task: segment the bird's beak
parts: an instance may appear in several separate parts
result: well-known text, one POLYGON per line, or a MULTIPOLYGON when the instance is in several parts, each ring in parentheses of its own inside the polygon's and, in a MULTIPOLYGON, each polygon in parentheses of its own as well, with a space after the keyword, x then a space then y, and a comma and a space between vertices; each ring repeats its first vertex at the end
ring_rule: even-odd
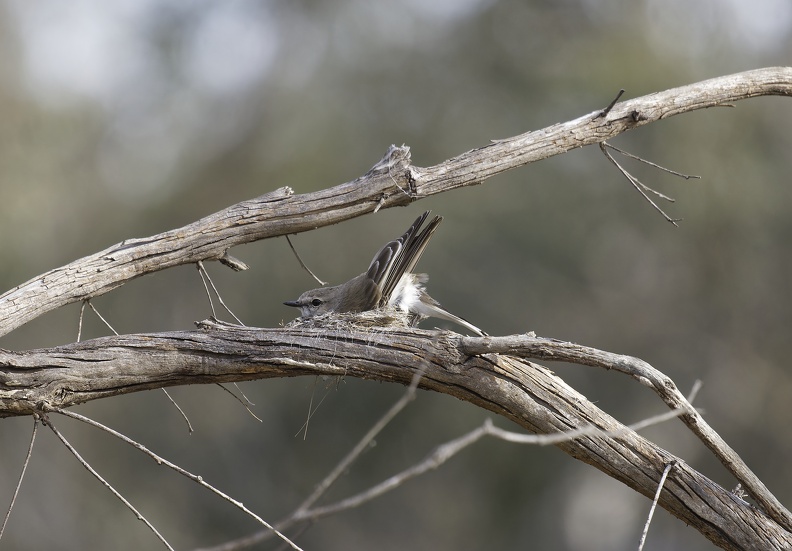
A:
POLYGON ((286 301, 282 304, 292 307, 300 307, 302 306, 300 302, 296 301, 286 301))

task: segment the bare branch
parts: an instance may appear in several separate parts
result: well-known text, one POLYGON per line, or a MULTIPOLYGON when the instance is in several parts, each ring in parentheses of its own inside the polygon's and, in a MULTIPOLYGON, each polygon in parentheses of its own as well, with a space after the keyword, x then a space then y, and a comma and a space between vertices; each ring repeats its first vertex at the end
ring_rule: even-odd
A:
POLYGON ((83 300, 81 304, 78 322, 78 329, 76 341, 78 342, 81 341, 82 325, 83 325, 84 313, 87 302, 87 300, 83 300))
POLYGON ((223 307, 234 319, 237 323, 243 326, 245 325, 233 312, 225 303, 222 298, 222 297, 205 268, 202 261, 199 260, 196 264, 204 286, 210 305, 213 317, 217 317, 216 314, 208 285, 211 285, 211 287, 218 299, 218 300, 223 307))
POLYGON ((315 377, 310 400, 309 403, 308 414, 306 420, 300 428, 295 435, 295 438, 301 432, 303 432, 303 441, 307 438, 308 425, 313 416, 319 408, 329 394, 329 390, 326 390, 324 394, 318 404, 314 408, 313 404, 316 388, 319 377, 315 377))
POLYGON ((0 540, 4 532, 12 510, 19 492, 27 468, 31 458, 38 428, 39 420, 39 416, 34 416, 34 423, 30 442, 20 475, 11 500, 9 507, 3 520, 2 526, 0 526, 0 540))
POLYGON ((647 195, 647 191, 655 194, 665 199, 673 202, 673 200, 647 186, 641 182, 634 176, 625 169, 610 155, 605 146, 605 142, 601 142, 599 146, 604 155, 616 167, 643 197, 648 202, 669 222, 678 227, 678 219, 673 219, 668 215, 647 195))
POLYGON ((606 116, 594 119, 591 112, 570 121, 506 139, 497 140, 428 168, 411 166, 409 147, 391 147, 384 158, 362 177, 326 190, 300 195, 285 187, 252 200, 241 202, 186 226, 146 238, 128 240, 39 276, 0 295, 0 336, 46 312, 67 304, 99 296, 139 276, 180 265, 224 258, 231 247, 262 239, 297 233, 336 223, 383 208, 405 205, 417 199, 467 186, 476 185, 500 173, 581 147, 605 141, 627 131, 675 115, 764 95, 792 96, 792 68, 773 67, 724 76, 617 103, 606 116))
POLYGON ((416 390, 423 374, 423 369, 414 374, 411 382, 406 392, 372 427, 327 476, 317 486, 314 491, 296 510, 295 515, 299 515, 313 505, 329 488, 369 446, 374 439, 390 422, 400 412, 415 398, 416 390))
POLYGON ((119 334, 110 324, 98 311, 90 300, 85 301, 90 308, 99 318, 110 330, 114 335, 118 336, 119 334))
MULTIPOLYGON (((644 428, 673 419, 684 413, 682 408, 651 417, 614 431, 606 432, 594 426, 548 435, 524 434, 497 428, 489 418, 479 427, 462 436, 438 446, 422 461, 392 476, 380 483, 362 492, 329 505, 297 510, 276 525, 283 530, 301 522, 313 522, 327 516, 358 507, 384 494, 401 486, 410 480, 440 467, 450 459, 485 436, 489 436, 515 443, 545 446, 571 441, 584 436, 621 437, 633 430, 644 428)), ((271 537, 271 533, 263 531, 210 548, 203 549, 203 551, 236 551, 253 545, 271 537)), ((694 396, 700 386, 698 381, 690 396, 694 396)))
MULTIPOLYGON (((61 410, 54 410, 59 414, 76 419, 110 434, 130 445, 147 455, 160 465, 164 465, 169 468, 197 483, 227 501, 270 530, 296 550, 301 550, 298 546, 260 517, 251 511, 242 503, 236 500, 204 481, 202 477, 193 474, 173 463, 157 455, 141 444, 117 431, 89 418, 71 411, 61 410)), ((90 467, 84 464, 91 471, 90 467)))
POLYGON ((240 260, 232 256, 227 251, 217 260, 222 264, 230 268, 234 271, 238 272, 245 271, 249 269, 248 265, 240 260))
POLYGON ((606 108, 596 114, 595 119, 602 117, 606 117, 610 112, 618 101, 621 98, 625 91, 624 89, 620 89, 616 96, 606 108))
POLYGON ((43 423, 50 428, 57 437, 64 445, 75 457, 85 469, 109 490, 129 509, 134 513, 136 517, 144 523, 169 550, 174 551, 173 548, 150 522, 125 498, 111 485, 86 461, 82 457, 77 451, 56 428, 45 415, 42 419, 43 423))
POLYGON ((168 399, 176 408, 186 423, 188 428, 188 432, 190 433, 194 432, 194 430, 189 419, 184 411, 172 397, 165 388, 160 389, 163 391, 168 399))
MULTIPOLYGON (((526 337, 462 337, 456 333, 394 328, 359 329, 349 324, 338 328, 290 328, 268 329, 245 328, 205 321, 200 331, 105 337, 50 349, 19 352, 0 350, 0 416, 34 414, 42 408, 60 409, 93 399, 171 385, 223 382, 306 375, 344 376, 410 384, 415 373, 426 371, 418 386, 451 395, 510 419, 530 432, 548 435, 594 425, 607 433, 624 427, 543 367, 514 357, 492 354, 500 349, 512 353, 619 369, 651 387, 669 387, 662 395, 671 408, 686 409, 682 420, 701 419, 668 378, 645 368, 641 361, 572 344, 526 337)), ((764 545, 770 550, 792 545, 792 535, 783 526, 680 461, 670 475, 658 504, 725 549, 738 549, 742 545, 764 545)), ((678 458, 632 432, 619 438, 583 437, 556 445, 577 459, 584 461, 650 498, 655 494, 657 478, 667 464, 678 458)), ((772 494, 757 491, 761 486, 752 485, 751 494, 774 519, 784 519, 784 509, 772 510, 772 494)), ((712 429, 704 424, 694 429, 705 435, 712 429)), ((708 441, 718 442, 714 431, 708 441)))
MULTIPOLYGON (((171 396, 165 388, 161 388, 170 402, 174 405, 186 423, 188 428, 189 433, 193 433, 193 428, 187 416, 183 410, 171 396)), ((119 336, 119 334, 110 324, 98 311, 94 306, 90 300, 84 300, 83 305, 87 304, 90 308, 111 331, 114 335, 119 336)), ((80 322, 82 322, 82 310, 81 315, 80 322)))
MULTIPOLYGON (((218 386, 229 394, 242 405, 251 416, 259 422, 263 422, 264 421, 253 412, 248 405, 249 401, 242 393, 244 400, 235 394, 229 389, 223 385, 218 383, 217 387, 218 386)), ((238 389, 238 384, 234 383, 238 389)))
POLYGON ((666 467, 658 484, 657 491, 654 497, 642 534, 639 544, 638 551, 642 551, 644 546, 649 527, 662 489, 669 473, 676 464, 676 462, 671 462, 666 467))
MULTIPOLYGON (((466 340, 454 334, 401 329, 317 328, 300 327, 278 330, 227 328, 208 322, 203 331, 108 337, 50 349, 15 352, 0 350, 0 417, 37 414, 104 397, 180 384, 233 382, 261 378, 306 375, 342 375, 408 384, 419 372, 428 374, 416 385, 460 398, 512 420, 531 432, 548 435, 594 427, 601 432, 557 443, 562 450, 593 465, 657 502, 717 544, 729 549, 749 547, 784 548, 792 546, 792 516, 683 398, 671 380, 646 364, 591 349, 575 349, 568 343, 550 350, 553 360, 567 354, 584 364, 619 369, 654 389, 672 409, 684 409, 683 421, 701 438, 746 488, 767 516, 717 485, 664 450, 631 433, 611 436, 625 428, 545 369, 514 356, 532 357, 531 344, 519 340, 500 357, 492 354, 499 338, 466 340), (676 460, 676 467, 668 472, 663 492, 656 494, 656 475, 676 460)), ((306 231, 465 186, 479 184, 496 174, 580 147, 603 142, 619 134, 674 115, 763 95, 792 96, 792 68, 768 68, 718 78, 610 105, 606 109, 522 135, 498 140, 428 168, 412 166, 409 147, 392 147, 372 169, 356 180, 311 194, 295 195, 288 187, 227 208, 188 225, 147 238, 128 240, 46 273, 0 295, 0 336, 57 307, 79 301, 95 310, 90 300, 142 275, 184 264, 215 259, 233 267, 239 262, 227 255, 230 247, 257 240, 306 231)), ((604 145, 601 149, 648 201, 661 212, 648 193, 670 200, 640 182, 617 164, 604 145)), ((82 309, 77 340, 82 332, 82 309)))
POLYGON ((540 434, 524 434, 497 428, 489 418, 479 427, 458 438, 440 445, 431 452, 429 456, 419 463, 391 477, 379 484, 361 493, 333 504, 296 513, 287 521, 315 520, 320 517, 356 507, 402 485, 407 481, 439 467, 464 449, 486 436, 490 436, 513 443, 545 446, 568 442, 586 436, 612 437, 617 438, 636 430, 661 423, 678 417, 684 413, 682 408, 650 417, 639 422, 613 431, 605 431, 593 425, 577 429, 550 435, 540 434))
POLYGON ((757 501, 767 513, 784 526, 792 527, 792 515, 766 487, 737 454, 688 402, 671 379, 643 360, 566 342, 527 335, 483 338, 479 337, 462 337, 460 348, 468 354, 504 353, 525 358, 539 359, 547 361, 563 361, 614 370, 629 375, 645 386, 651 388, 671 409, 684 408, 688 412, 680 418, 692 432, 709 448, 718 459, 744 486, 753 499, 757 501))
POLYGON ((305 270, 322 286, 327 285, 327 282, 323 281, 310 270, 304 262, 299 254, 296 250, 289 236, 285 235, 288 244, 299 263, 301 267, 305 270))
MULTIPOLYGON (((620 153, 625 156, 663 171, 687 180, 692 179, 701 179, 701 176, 693 175, 689 175, 672 170, 642 158, 642 157, 634 155, 615 146, 607 142, 603 142, 603 145, 620 153)), ((673 199, 667 198, 668 200, 673 202, 673 199)))

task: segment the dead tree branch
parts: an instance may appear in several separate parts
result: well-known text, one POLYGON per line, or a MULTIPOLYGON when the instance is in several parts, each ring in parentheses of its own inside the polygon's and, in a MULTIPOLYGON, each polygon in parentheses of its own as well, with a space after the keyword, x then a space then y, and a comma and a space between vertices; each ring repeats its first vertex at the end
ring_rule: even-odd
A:
POLYGON ((520 335, 504 337, 478 338, 462 337, 461 350, 470 354, 499 353, 530 359, 538 359, 548 361, 563 361, 613 370, 626 374, 651 389, 672 409, 681 408, 687 412, 681 418, 687 426, 713 453, 724 466, 744 485, 747 492, 774 518, 788 528, 792 527, 792 516, 749 468, 739 456, 687 401, 671 379, 644 361, 637 358, 608 352, 572 343, 562 342, 554 339, 538 338, 531 335, 520 335))
MULTIPOLYGON (((456 397, 501 415, 538 434, 552 434, 590 426, 609 432, 629 429, 602 411, 544 367, 512 357, 490 354, 470 355, 471 342, 454 333, 395 328, 370 330, 313 328, 285 329, 228 328, 224 329, 106 337, 54 348, 20 352, 0 351, 0 416, 21 415, 62 408, 94 399, 165 386, 236 381, 305 375, 340 375, 409 384, 416 372, 424 371, 419 386, 456 397)), ((592 465, 651 499, 666 466, 674 460, 678 466, 669 474, 658 504, 725 549, 767 548, 782 549, 792 546, 792 534, 771 518, 691 468, 685 462, 629 430, 623 436, 589 435, 557 445, 571 456, 592 465)), ((583 350, 576 363, 596 363, 596 356, 587 359, 583 350)))
POLYGON ((185 226, 145 238, 129 239, 32 279, 0 295, 0 336, 51 310, 104 294, 137 277, 183 264, 212 260, 228 263, 228 250, 235 246, 263 239, 307 231, 333 224, 383 208, 406 205, 416 200, 462 187, 476 185, 502 172, 585 146, 602 142, 630 130, 672 116, 764 95, 792 96, 792 67, 773 67, 724 76, 617 103, 603 116, 595 117, 601 110, 586 114, 573 120, 509 138, 497 140, 431 167, 423 168, 411 165, 409 146, 391 147, 383 159, 364 175, 352 181, 314 193, 295 195, 289 187, 283 187, 254 199, 239 203, 185 226))
MULTIPOLYGON (((651 499, 665 470, 672 463, 657 503, 725 549, 787 549, 792 547, 792 517, 678 393, 672 381, 640 362, 566 343, 525 341, 525 336, 467 340, 455 334, 403 329, 317 328, 260 329, 230 328, 207 322, 200 331, 112 336, 53 348, 15 352, 0 350, 0 417, 44 414, 91 400, 150 389, 198 383, 217 383, 306 375, 339 375, 407 384, 421 371, 420 387, 454 396, 511 420, 536 434, 555 434, 590 426, 604 431, 557 444, 566 453, 597 468, 651 499), (683 461, 634 433, 581 396, 547 369, 514 356, 569 361, 624 371, 655 390, 672 409, 685 409, 684 422, 712 450, 755 499, 761 511, 694 470, 683 461)), ((227 254, 232 247, 262 239, 306 231, 465 186, 476 185, 499 173, 581 147, 603 142, 629 130, 678 114, 764 95, 792 96, 792 68, 766 68, 709 80, 613 104, 570 121, 491 143, 425 169, 411 165, 409 147, 391 147, 383 159, 364 175, 352 181, 314 193, 297 195, 288 187, 231 206, 185 226, 146 238, 130 239, 39 276, 0 295, 0 336, 47 312, 72 302, 86 302, 140 276, 184 264, 216 260, 237 270, 245 267, 227 254)))

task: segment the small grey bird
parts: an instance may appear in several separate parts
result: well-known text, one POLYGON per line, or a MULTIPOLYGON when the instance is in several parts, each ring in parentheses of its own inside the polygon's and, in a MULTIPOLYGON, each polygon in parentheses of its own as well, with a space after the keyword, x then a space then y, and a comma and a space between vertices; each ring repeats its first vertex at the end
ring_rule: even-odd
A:
POLYGON ((428 275, 411 273, 443 217, 435 216, 422 231, 421 227, 431 212, 426 210, 401 237, 389 242, 377 252, 370 264, 367 271, 340 285, 315 289, 304 292, 297 300, 284 302, 285 305, 300 308, 302 318, 310 318, 332 312, 340 313, 368 311, 387 306, 396 308, 408 314, 413 326, 426 317, 435 317, 454 322, 481 336, 487 335, 483 331, 465 320, 449 312, 425 292, 424 285, 428 279, 428 275))

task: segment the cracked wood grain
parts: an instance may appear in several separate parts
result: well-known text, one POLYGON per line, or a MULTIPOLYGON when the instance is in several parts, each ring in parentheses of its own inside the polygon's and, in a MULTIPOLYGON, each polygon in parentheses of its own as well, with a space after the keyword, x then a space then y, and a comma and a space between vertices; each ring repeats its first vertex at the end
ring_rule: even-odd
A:
MULTIPOLYGON (((469 355, 470 340, 454 333, 407 329, 381 328, 367 330, 314 328, 259 329, 223 326, 206 321, 205 330, 106 337, 53 348, 20 352, 0 351, 0 416, 24 415, 71 406, 86 401, 165 386, 312 375, 334 375, 408 384, 416 371, 425 370, 420 387, 457 397, 509 419, 533 433, 550 434, 591 425, 610 431, 626 429, 621 423, 602 411, 549 370, 526 360, 493 354, 469 355)), ((592 435, 559 444, 566 453, 599 469, 646 496, 651 498, 666 465, 675 461, 660 497, 660 505, 724 549, 788 549, 792 544, 792 534, 757 509, 702 475, 678 458, 628 429, 622 436, 592 435)))
MULTIPOLYGON (((228 329, 220 332, 213 324, 204 325, 209 330, 109 337, 47 349, 16 352, 0 350, 0 417, 27 415, 111 396, 167 386, 321 374, 408 383, 416 369, 426 369, 421 387, 457 397, 506 417, 534 432, 547 434, 591 424, 609 431, 623 427, 543 367, 517 358, 490 354, 491 350, 466 349, 454 334, 390 329, 228 329)), ((598 110, 570 121, 488 144, 428 168, 412 166, 409 147, 391 147, 380 162, 358 179, 314 193, 298 195, 286 187, 227 208, 186 226, 145 238, 127 240, 39 276, 0 295, 0 336, 59 306, 99 296, 139 276, 175 266, 205 260, 227 260, 230 247, 253 241, 307 231, 460 187, 479 184, 496 174, 583 146, 602 142, 626 131, 671 116, 763 95, 792 96, 792 68, 768 68, 725 76, 617 103, 606 113, 598 110)), ((623 437, 587 437, 559 445, 567 453, 594 466, 649 497, 668 462, 677 461, 660 496, 660 505, 725 549, 792 549, 788 512, 760 501, 768 515, 718 486, 674 456, 631 432, 623 437)), ((601 359, 584 350, 577 362, 595 366, 601 359)), ((643 384, 666 386, 663 381, 638 374, 643 384)), ((712 437, 699 425, 699 437, 712 437)), ((514 354, 528 353, 514 345, 514 354)))
POLYGON ((626 131, 672 116, 764 95, 792 96, 792 67, 771 67, 716 78, 616 103, 605 117, 597 110, 572 120, 510 138, 496 140, 431 167, 421 168, 411 164, 409 146, 391 147, 383 158, 364 175, 352 181, 309 194, 294 194, 291 188, 283 187, 254 199, 238 203, 186 226, 146 238, 130 239, 34 278, 0 295, 0 336, 53 309, 101 295, 139 276, 179 265, 224 258, 231 247, 257 240, 308 231, 386 208, 406 205, 418 199, 462 187, 479 184, 502 172, 588 145, 602 142, 626 131))

